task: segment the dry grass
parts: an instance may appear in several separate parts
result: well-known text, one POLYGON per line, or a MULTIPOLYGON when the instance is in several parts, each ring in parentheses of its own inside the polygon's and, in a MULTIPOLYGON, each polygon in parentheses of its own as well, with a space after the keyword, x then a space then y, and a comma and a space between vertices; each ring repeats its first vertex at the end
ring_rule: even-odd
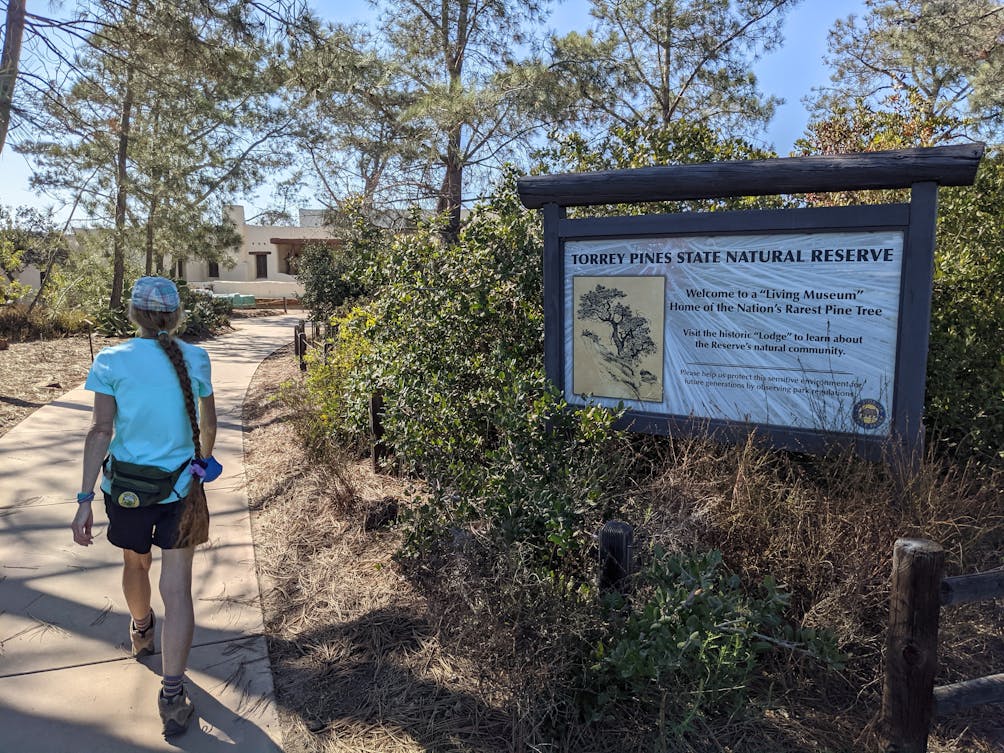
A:
MULTIPOLYGON (((16 343, 11 343, 7 350, 0 350, 0 437, 34 411, 68 391, 81 385, 85 379, 91 364, 91 350, 86 336, 16 343)), ((112 345, 122 342, 122 338, 111 338, 95 335, 92 342, 94 354, 112 345)))
MULTIPOLYGON (((746 716, 729 722, 694 721, 696 728, 680 739, 659 731, 659 720, 630 712, 599 727, 580 723, 569 703, 582 640, 588 638, 588 615, 570 608, 521 565, 518 547, 480 559, 460 545, 428 571, 404 575, 391 557, 401 542, 393 529, 367 530, 366 521, 381 517, 389 499, 404 500, 412 495, 401 480, 371 475, 367 464, 339 458, 311 462, 301 446, 296 414, 276 399, 276 384, 301 378, 291 355, 278 355, 259 368, 245 404, 246 460, 275 682, 288 752, 535 751, 591 753, 663 750, 744 753, 878 750, 877 717, 881 701, 881 669, 892 546, 897 536, 920 535, 939 541, 947 549, 950 574, 990 569, 1004 563, 1000 478, 929 464, 907 494, 897 490, 881 466, 843 458, 807 460, 759 451, 754 447, 723 448, 696 442, 664 443, 634 493, 630 519, 638 521, 639 549, 656 542, 671 550, 719 547, 732 567, 751 581, 772 573, 793 593, 792 614, 805 625, 833 630, 849 660, 841 672, 826 671, 804 658, 780 657, 763 673, 746 716)), ((1004 668, 1004 616, 993 602, 954 608, 942 621, 940 684, 997 672, 1004 668)), ((1004 751, 999 716, 984 710, 945 719, 932 730, 931 753, 1004 751)))

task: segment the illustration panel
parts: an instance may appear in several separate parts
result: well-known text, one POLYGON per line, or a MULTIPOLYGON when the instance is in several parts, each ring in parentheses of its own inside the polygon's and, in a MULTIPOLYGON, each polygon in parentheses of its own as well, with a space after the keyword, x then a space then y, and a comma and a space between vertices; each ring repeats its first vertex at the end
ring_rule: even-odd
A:
POLYGON ((573 317, 573 391, 578 395, 662 403, 664 388, 663 379, 665 311, 665 278, 661 276, 574 276, 572 285, 573 317))

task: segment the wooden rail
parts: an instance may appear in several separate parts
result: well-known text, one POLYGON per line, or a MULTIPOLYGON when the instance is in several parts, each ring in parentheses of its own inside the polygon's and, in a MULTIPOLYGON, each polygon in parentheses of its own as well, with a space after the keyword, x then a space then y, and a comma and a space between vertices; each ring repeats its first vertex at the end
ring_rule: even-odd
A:
POLYGON ((1004 570, 998 570, 984 573, 946 578, 942 581, 940 592, 942 606, 998 598, 1004 595, 1004 570))
POLYGON ((943 606, 1004 597, 1004 570, 963 576, 943 578, 944 550, 936 542, 920 539, 898 539, 894 545, 892 581, 882 715, 887 739, 887 753, 926 753, 930 726, 935 717, 980 705, 1004 702, 1004 674, 997 674, 951 685, 934 687, 934 678, 937 667, 937 651, 940 611, 943 606))
POLYGON ((943 186, 971 185, 985 148, 982 143, 861 153, 663 166, 585 173, 526 176, 516 181, 522 204, 529 208, 539 208, 551 203, 561 206, 573 206, 815 192, 899 188, 922 182, 933 182, 943 186))

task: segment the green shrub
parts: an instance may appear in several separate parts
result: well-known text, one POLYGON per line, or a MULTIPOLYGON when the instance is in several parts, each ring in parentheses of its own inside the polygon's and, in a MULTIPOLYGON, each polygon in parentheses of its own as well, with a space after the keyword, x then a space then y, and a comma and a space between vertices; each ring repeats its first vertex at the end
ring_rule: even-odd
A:
MULTIPOLYGON (((359 358, 335 352, 332 366, 313 364, 313 383, 340 391, 340 408, 331 412, 334 429, 353 431, 366 425, 366 398, 377 389, 385 394, 385 433, 404 469, 421 472, 432 481, 449 479, 452 467, 481 461, 499 437, 488 418, 503 398, 499 388, 522 374, 540 372, 542 359, 541 263, 540 230, 536 214, 522 209, 515 194, 514 178, 491 204, 476 211, 458 246, 443 245, 437 227, 428 225, 378 246, 367 239, 361 242, 367 254, 355 273, 363 284, 374 286, 372 299, 349 320, 335 319, 355 347, 365 347, 359 358)), ((350 342, 341 338, 335 346, 350 342)))
POLYGON ((739 577, 726 571, 719 551, 690 555, 670 555, 658 549, 636 580, 637 595, 628 601, 615 592, 607 597, 611 615, 607 636, 594 647, 586 685, 595 689, 587 704, 597 719, 614 703, 640 703, 660 712, 678 735, 686 731, 697 716, 732 715, 745 705, 753 677, 764 656, 775 648, 803 651, 837 666, 840 659, 832 637, 809 629, 796 631, 783 617, 789 598, 769 576, 753 591, 744 587, 739 577))
POLYGON ((298 262, 297 280, 304 286, 303 305, 309 310, 312 320, 326 320, 341 306, 347 301, 363 293, 363 286, 352 275, 351 252, 356 246, 350 243, 347 249, 330 247, 322 242, 306 243, 298 262))
MULTIPOLYGON (((615 414, 600 407, 571 411, 548 387, 541 373, 521 378, 517 371, 511 384, 488 385, 497 392, 497 399, 481 418, 499 433, 479 458, 457 451, 454 464, 440 468, 429 494, 420 503, 406 511, 403 522, 407 538, 401 554, 417 561, 452 545, 455 532, 476 528, 488 547, 502 551, 519 544, 523 565, 542 578, 575 585, 592 579, 593 533, 613 511, 630 475, 627 464, 631 456, 623 449, 624 436, 611 429, 615 414)), ((438 441, 447 451, 453 444, 448 437, 438 441)))
POLYGON ((612 413, 598 408, 572 412, 548 387, 542 365, 541 242, 538 215, 521 207, 515 191, 515 174, 511 174, 491 202, 475 210, 457 245, 445 245, 436 226, 427 225, 378 247, 367 234, 360 234, 368 263, 358 271, 376 289, 372 301, 331 319, 337 330, 326 362, 314 351, 306 380, 311 399, 330 433, 342 438, 366 434, 368 397, 378 389, 384 394, 384 436, 402 470, 423 476, 431 492, 407 517, 407 555, 417 558, 437 548, 457 527, 476 522, 503 546, 519 539, 542 574, 581 573, 590 543, 589 533, 612 507, 627 474, 619 474, 625 456, 612 448, 625 439, 611 430, 612 413))
POLYGON ((1000 218, 1004 209, 1004 152, 997 150, 983 159, 974 186, 941 190, 927 383, 927 418, 936 436, 961 456, 972 455, 998 466, 1004 466, 1004 349, 1000 348, 1004 330, 1004 230, 1000 218))
POLYGON ((212 336, 229 327, 229 318, 233 312, 232 302, 225 298, 216 298, 209 294, 196 291, 189 287, 184 280, 176 280, 182 305, 186 312, 185 321, 179 334, 187 339, 199 339, 212 336))
POLYGON ((104 308, 97 310, 92 316, 95 323, 95 328, 98 333, 108 337, 129 337, 135 334, 136 328, 128 319, 126 303, 114 309, 104 308))

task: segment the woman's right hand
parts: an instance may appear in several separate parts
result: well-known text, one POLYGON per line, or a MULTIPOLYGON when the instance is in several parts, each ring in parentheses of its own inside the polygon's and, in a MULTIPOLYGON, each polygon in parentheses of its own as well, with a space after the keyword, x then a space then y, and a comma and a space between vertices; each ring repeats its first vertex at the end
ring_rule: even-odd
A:
POLYGON ((93 542, 93 537, 91 532, 93 523, 93 514, 92 507, 90 502, 78 503, 78 509, 71 525, 73 533, 74 542, 82 546, 90 546, 93 542))

